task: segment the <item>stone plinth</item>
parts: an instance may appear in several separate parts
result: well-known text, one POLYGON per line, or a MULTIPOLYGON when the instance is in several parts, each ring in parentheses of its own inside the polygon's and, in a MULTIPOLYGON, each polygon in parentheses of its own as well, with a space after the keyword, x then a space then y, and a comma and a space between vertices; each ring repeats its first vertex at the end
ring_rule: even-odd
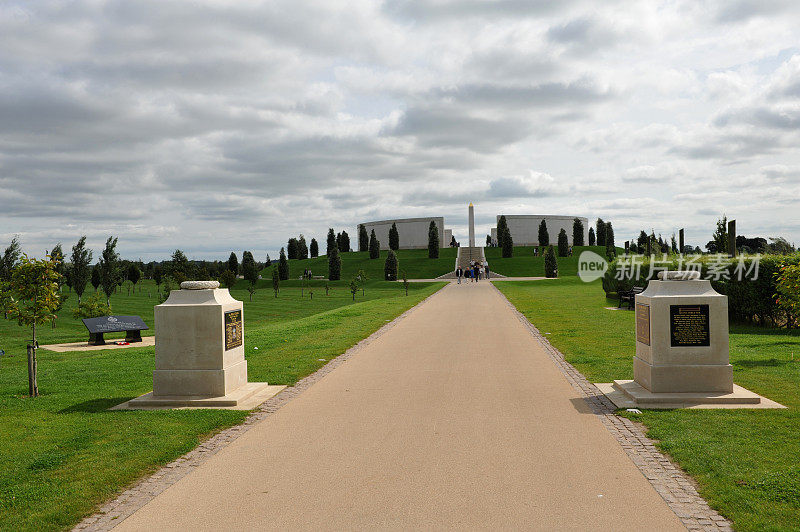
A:
POLYGON ((636 354, 634 358, 634 380, 596 385, 619 408, 635 407, 648 408, 721 407, 778 408, 782 406, 734 384, 732 367, 729 362, 728 298, 715 291, 708 280, 700 280, 698 272, 661 272, 658 280, 650 281, 646 290, 635 297, 636 343, 636 354))
POLYGON ((634 381, 651 392, 733 392, 733 374, 728 355, 728 318, 727 297, 716 292, 707 279, 652 280, 645 291, 637 295, 635 303, 637 339, 634 363, 634 381))
POLYGON ((188 281, 181 284, 182 290, 172 291, 165 302, 155 307, 155 369, 153 373, 153 392, 132 400, 121 406, 125 408, 204 407, 241 407, 257 398, 262 402, 284 387, 270 387, 265 383, 247 383, 247 364, 244 354, 243 303, 231 297, 227 289, 220 289, 217 282, 188 281), (266 389, 274 391, 267 397, 263 397, 266 389))

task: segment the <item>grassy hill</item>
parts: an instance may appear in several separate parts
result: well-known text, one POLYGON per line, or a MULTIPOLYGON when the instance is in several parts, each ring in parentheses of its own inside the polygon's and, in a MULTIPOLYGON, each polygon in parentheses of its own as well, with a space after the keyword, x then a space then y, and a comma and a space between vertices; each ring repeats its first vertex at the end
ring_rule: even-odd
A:
MULTIPOLYGON (((534 257, 534 246, 515 246, 513 256, 509 258, 502 258, 502 250, 498 247, 485 247, 485 253, 491 271, 507 276, 521 277, 526 276, 544 276, 544 257, 541 255, 534 257)), ((585 250, 593 251, 601 256, 605 256, 605 248, 601 246, 575 246, 571 257, 557 257, 560 277, 577 275, 578 260, 581 252, 585 250)), ((619 254, 624 250, 618 248, 619 254)))
MULTIPOLYGON (((409 279, 429 279, 453 271, 457 252, 456 248, 445 248, 440 250, 439 259, 429 259, 427 249, 402 250, 397 251, 400 272, 406 269, 409 279)), ((371 280, 382 280, 385 261, 389 250, 382 250, 378 259, 370 260, 368 252, 355 252, 341 253, 342 263, 341 278, 344 280, 352 278, 359 270, 364 270, 371 280)), ((313 259, 289 260, 290 279, 296 279, 302 276, 303 271, 307 268, 311 270, 313 274, 327 276, 328 270, 328 257, 324 255, 313 259)), ((266 279, 271 279, 271 266, 262 271, 261 275, 266 279)))

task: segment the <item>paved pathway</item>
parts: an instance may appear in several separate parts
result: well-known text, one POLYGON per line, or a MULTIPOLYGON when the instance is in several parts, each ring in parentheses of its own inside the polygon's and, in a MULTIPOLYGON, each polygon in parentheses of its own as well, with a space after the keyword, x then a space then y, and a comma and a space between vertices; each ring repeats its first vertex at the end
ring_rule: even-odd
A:
POLYGON ((124 521, 116 530, 312 528, 337 529, 370 528, 446 528, 621 529, 682 530, 682 524, 564 376, 496 290, 487 282, 463 286, 450 284, 377 339, 275 413, 262 420, 124 521))

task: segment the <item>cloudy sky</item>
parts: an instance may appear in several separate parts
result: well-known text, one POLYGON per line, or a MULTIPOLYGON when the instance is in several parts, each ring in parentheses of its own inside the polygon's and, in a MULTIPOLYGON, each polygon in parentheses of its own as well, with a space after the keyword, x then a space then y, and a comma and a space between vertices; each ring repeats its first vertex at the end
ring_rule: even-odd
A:
POLYGON ((293 234, 324 240, 328 226, 354 233, 358 221, 442 214, 458 238, 465 239, 467 203, 475 202, 479 236, 487 232, 497 213, 579 215, 613 221, 619 242, 646 228, 666 235, 686 226, 688 243, 704 245, 722 213, 736 219, 740 235, 784 236, 800 244, 800 4, 796 0, 622 1, 543 0, 227 1, 0 1, 0 246, 19 233, 27 251, 39 255, 59 240, 69 247, 84 233, 96 251, 108 235, 118 236, 124 258, 158 259, 181 247, 191 258, 224 258, 234 249, 273 254, 293 234))

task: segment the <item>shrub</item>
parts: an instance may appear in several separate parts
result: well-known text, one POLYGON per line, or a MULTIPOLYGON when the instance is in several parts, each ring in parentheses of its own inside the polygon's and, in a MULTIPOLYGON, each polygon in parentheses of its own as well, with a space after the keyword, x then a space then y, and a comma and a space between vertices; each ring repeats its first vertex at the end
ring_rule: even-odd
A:
POLYGON ((776 288, 776 305, 787 314, 787 325, 797 325, 800 314, 800 264, 786 264, 781 267, 780 272, 776 275, 777 279, 776 288))
POLYGON ((558 277, 558 265, 553 246, 548 246, 544 259, 545 277, 550 278, 554 278, 558 277))
MULTIPOLYGON (((795 317, 776 302, 778 278, 782 269, 787 266, 800 264, 800 253, 788 256, 764 255, 759 257, 757 278, 753 279, 749 272, 754 272, 756 256, 741 256, 737 259, 720 258, 716 255, 703 255, 693 259, 701 274, 701 278, 711 278, 712 287, 720 293, 728 297, 729 316, 732 320, 780 326, 791 325, 795 317)), ((650 280, 657 278, 657 273, 666 269, 672 270, 687 269, 686 257, 671 257, 655 262, 649 257, 637 256, 639 268, 632 268, 629 261, 634 259, 618 258, 610 264, 602 280, 602 285, 607 296, 637 286, 646 287, 650 280)))
POLYGON ((429 226, 428 239, 428 252, 429 258, 434 259, 439 258, 439 249, 440 245, 439 238, 439 232, 435 223, 432 219, 429 226))
POLYGON ((569 247, 568 238, 565 229, 562 228, 559 233, 558 238, 558 255, 561 257, 567 257, 569 254, 569 247))
POLYGON ((77 307, 73 311, 73 316, 77 319, 102 317, 111 315, 111 308, 107 305, 98 292, 96 292, 88 298, 79 303, 77 307))
POLYGON ((380 244, 376 236, 374 229, 371 232, 369 242, 369 259, 378 259, 380 251, 380 244))
POLYGON ((334 247, 330 251, 328 258, 328 279, 332 281, 340 280, 341 276, 341 258, 339 254, 338 248, 334 247))
POLYGON ((582 221, 578 218, 573 219, 573 246, 584 246, 584 227, 582 221))
POLYGON ((398 260, 394 250, 389 250, 385 263, 384 270, 384 274, 385 280, 390 281, 396 281, 398 278, 398 260))
POLYGON ((538 229, 538 242, 539 246, 549 246, 550 242, 549 241, 549 233, 547 227, 546 222, 543 218, 538 229))

